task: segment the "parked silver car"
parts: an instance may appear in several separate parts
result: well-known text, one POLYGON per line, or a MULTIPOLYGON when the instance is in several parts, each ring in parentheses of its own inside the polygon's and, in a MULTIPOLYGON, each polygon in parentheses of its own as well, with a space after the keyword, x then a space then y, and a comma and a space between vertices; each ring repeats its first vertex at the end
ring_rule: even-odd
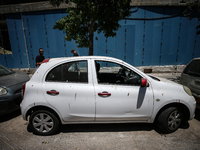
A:
POLYGON ((193 96, 194 96, 197 102, 197 108, 199 108, 200 110, 200 57, 198 58, 194 58, 186 67, 183 71, 181 75, 180 82, 182 84, 190 88, 191 91, 193 96))
POLYGON ((0 66, 0 116, 14 111, 20 108, 19 106, 21 102, 22 99, 21 92, 23 84, 29 80, 29 76, 26 74, 18 73, 14 72, 7 68, 1 65, 0 66))

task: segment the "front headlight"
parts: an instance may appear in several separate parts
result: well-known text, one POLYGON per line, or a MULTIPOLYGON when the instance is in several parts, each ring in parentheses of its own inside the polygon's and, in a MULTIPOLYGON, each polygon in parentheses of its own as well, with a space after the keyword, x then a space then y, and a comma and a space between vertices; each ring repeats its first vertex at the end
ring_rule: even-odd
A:
POLYGON ((192 92, 191 91, 187 86, 183 86, 183 87, 185 91, 188 95, 192 96, 192 92))
POLYGON ((7 94, 7 90, 4 88, 0 87, 0 96, 3 95, 7 94))

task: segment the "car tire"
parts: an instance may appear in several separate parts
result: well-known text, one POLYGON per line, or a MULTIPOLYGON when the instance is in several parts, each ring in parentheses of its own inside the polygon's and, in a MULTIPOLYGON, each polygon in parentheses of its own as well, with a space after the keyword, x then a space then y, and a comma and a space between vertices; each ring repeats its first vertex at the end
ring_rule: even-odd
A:
POLYGON ((160 129, 166 133, 171 133, 176 131, 180 126, 182 122, 182 114, 180 110, 181 109, 179 109, 175 107, 170 107, 161 112, 157 119, 157 124, 160 129))
POLYGON ((55 114, 49 111, 45 110, 38 110, 34 112, 33 112, 30 117, 29 122, 30 128, 32 129, 33 133, 37 134, 38 135, 51 135, 55 133, 58 129, 60 125, 60 121, 59 120, 55 114))

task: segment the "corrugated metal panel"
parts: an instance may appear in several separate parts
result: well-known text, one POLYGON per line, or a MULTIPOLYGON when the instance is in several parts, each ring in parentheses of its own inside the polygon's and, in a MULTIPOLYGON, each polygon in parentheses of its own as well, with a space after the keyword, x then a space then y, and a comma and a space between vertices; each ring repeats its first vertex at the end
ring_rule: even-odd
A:
MULTIPOLYGON (((198 23, 198 19, 189 20, 188 18, 182 16, 182 7, 134 7, 133 12, 130 18, 135 18, 132 20, 120 20, 121 27, 117 32, 116 37, 105 38, 102 32, 101 34, 94 33, 94 55, 99 55, 115 57, 123 60, 133 65, 137 66, 160 65, 168 65, 187 64, 193 57, 200 57, 200 36, 196 36, 196 27, 198 23)), ((55 22, 67 14, 65 10, 51 10, 53 11, 34 12, 22 13, 27 48, 30 64, 30 68, 35 67, 35 58, 38 54, 38 48, 44 48, 44 55, 46 58, 59 57, 67 57, 72 56, 70 51, 74 48, 81 56, 88 55, 88 48, 78 48, 76 43, 73 41, 69 42, 64 40, 65 33, 62 31, 52 29, 55 22)), ((14 66, 17 68, 24 68, 28 67, 26 55, 24 38, 22 26, 22 17, 18 14, 14 14, 10 15, 7 15, 7 20, 11 44, 14 60, 14 66)))
POLYGON ((6 17, 10 40, 11 46, 13 57, 13 67, 16 68, 28 68, 28 64, 26 52, 24 37, 21 16, 20 14, 14 14, 10 15, 7 15, 6 17))
POLYGON ((1 59, 0 64, 8 68, 13 68, 13 59, 12 54, 9 54, 5 55, 0 55, 0 61, 1 59))

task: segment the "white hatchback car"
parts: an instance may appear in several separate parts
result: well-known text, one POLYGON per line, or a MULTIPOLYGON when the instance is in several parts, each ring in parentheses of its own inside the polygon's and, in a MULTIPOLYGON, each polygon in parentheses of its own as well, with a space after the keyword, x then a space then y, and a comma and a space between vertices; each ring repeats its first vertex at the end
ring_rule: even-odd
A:
POLYGON ((84 57, 56 58, 48 59, 44 60, 42 65, 38 68, 30 80, 23 87, 23 100, 21 104, 21 110, 23 119, 27 120, 30 115, 29 124, 35 134, 46 135, 54 134, 58 129, 60 124, 81 123, 126 123, 130 122, 145 123, 156 123, 161 130, 166 133, 170 133, 176 131, 182 122, 187 121, 193 118, 196 106, 196 102, 189 88, 169 81, 163 81, 157 78, 149 76, 145 74, 129 64, 121 60, 109 57, 89 56, 84 57))

